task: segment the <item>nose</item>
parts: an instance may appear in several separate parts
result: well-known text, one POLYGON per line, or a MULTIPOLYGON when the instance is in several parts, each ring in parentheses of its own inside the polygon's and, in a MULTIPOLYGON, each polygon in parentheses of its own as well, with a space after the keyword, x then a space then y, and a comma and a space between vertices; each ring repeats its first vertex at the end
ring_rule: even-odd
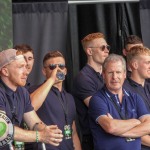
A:
POLYGON ((114 72, 112 75, 112 77, 114 80, 117 76, 117 73, 114 72))

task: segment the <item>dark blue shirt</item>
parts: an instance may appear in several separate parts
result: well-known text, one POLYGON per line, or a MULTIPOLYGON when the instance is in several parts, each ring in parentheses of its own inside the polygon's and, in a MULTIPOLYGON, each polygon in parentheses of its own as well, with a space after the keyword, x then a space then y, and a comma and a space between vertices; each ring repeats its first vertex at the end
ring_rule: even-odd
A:
MULTIPOLYGON (((0 84, 1 84, 4 86, 0 88, 0 110, 5 111, 7 116, 11 119, 12 123, 16 125, 16 126, 20 126, 20 124, 23 118, 24 113, 25 113, 29 112, 33 110, 33 106, 32 108, 30 98, 28 91, 23 87, 18 87, 16 91, 11 90, 11 89, 2 82, 2 80, 0 80, 0 84), (14 112, 11 112, 12 111, 14 112)), ((8 148, 4 147, 6 148, 1 148, 4 150, 8 148)))
MULTIPOLYGON (((46 98, 46 99, 42 105, 38 110, 37 113, 41 120, 47 125, 58 125, 58 128, 62 130, 64 133, 64 126, 68 123, 71 127, 72 128, 73 121, 75 121, 76 111, 74 100, 71 94, 68 93, 64 90, 63 89, 60 93, 59 90, 57 88, 53 87, 52 87, 46 98), (64 109, 67 112, 67 121, 66 123, 64 109), (62 103, 64 107, 63 110, 62 103)), ((56 147, 49 144, 46 144, 46 149, 49 150, 74 150, 72 138, 71 139, 67 139, 67 141, 64 137, 63 140, 60 144, 60 146, 56 147)), ((34 88, 32 87, 28 90, 31 92, 38 88, 39 87, 34 88)), ((38 145, 38 149, 41 149, 41 145, 38 145)))
POLYGON ((128 119, 135 118, 137 119, 147 114, 149 115, 149 113, 142 99, 139 95, 134 93, 128 92, 124 90, 124 94, 121 105, 118 101, 118 96, 113 94, 108 91, 106 87, 104 87, 104 88, 96 93, 91 99, 89 106, 90 124, 94 141, 94 150, 132 150, 132 149, 136 150, 140 150, 141 148, 141 142, 140 138, 136 138, 136 140, 131 142, 126 142, 126 139, 122 137, 111 135, 113 134, 106 133, 103 129, 97 122, 98 117, 102 115, 107 115, 107 113, 110 113, 114 119, 118 119, 121 120, 121 118, 113 102, 111 101, 114 101, 119 109, 121 113, 124 117, 128 119))
POLYGON ((144 87, 140 84, 139 84, 131 79, 132 78, 127 78, 124 83, 124 87, 127 91, 131 91, 135 93, 137 93, 142 97, 144 102, 145 102, 147 108, 150 112, 150 83, 147 81, 145 81, 144 87))
MULTIPOLYGON (((150 113, 150 82, 147 80, 145 80, 144 88, 141 84, 139 84, 131 79, 131 78, 128 77, 125 81, 124 84, 124 88, 129 91, 131 91, 135 93, 138 93, 142 98, 146 106, 150 113)), ((148 149, 150 150, 150 147, 149 147, 142 145, 142 150, 147 150, 145 149, 149 150, 148 149)))
POLYGON ((82 132, 83 135, 87 135, 91 134, 90 127, 89 127, 88 110, 87 106, 85 105, 83 100, 88 97, 94 95, 98 90, 102 88, 104 84, 103 81, 102 77, 99 72, 97 72, 91 67, 87 64, 78 74, 74 80, 73 89, 73 97, 74 95, 77 110, 78 116, 79 121, 82 132))

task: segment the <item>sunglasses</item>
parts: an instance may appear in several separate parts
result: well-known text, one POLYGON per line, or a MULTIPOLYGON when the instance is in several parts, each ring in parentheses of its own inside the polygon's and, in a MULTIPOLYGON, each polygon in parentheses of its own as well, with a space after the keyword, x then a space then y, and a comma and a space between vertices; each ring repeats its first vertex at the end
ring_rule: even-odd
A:
POLYGON ((92 48, 100 48, 102 50, 100 51, 105 51, 105 49, 110 50, 111 46, 110 48, 110 45, 103 45, 99 47, 89 47, 92 48))
POLYGON ((48 66, 50 70, 54 70, 57 66, 62 70, 66 67, 65 64, 51 64, 48 66))

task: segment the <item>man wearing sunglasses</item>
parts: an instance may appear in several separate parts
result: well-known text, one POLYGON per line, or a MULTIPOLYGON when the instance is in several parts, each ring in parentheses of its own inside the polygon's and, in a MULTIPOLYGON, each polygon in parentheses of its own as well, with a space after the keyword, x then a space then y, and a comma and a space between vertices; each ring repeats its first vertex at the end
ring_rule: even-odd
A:
POLYGON ((103 87, 104 83, 101 75, 102 71, 102 65, 105 59, 108 55, 109 53, 110 47, 107 43, 103 34, 101 33, 93 33, 86 36, 82 39, 82 45, 87 57, 87 63, 78 74, 74 80, 73 89, 73 94, 75 99, 78 116, 79 122, 79 128, 81 129, 82 149, 85 150, 92 150, 94 149, 93 144, 93 140, 89 124, 88 113, 88 108, 90 99, 92 96, 94 94, 100 89, 103 87))
MULTIPOLYGON (((46 81, 42 84, 38 86, 35 87, 31 87, 29 90, 31 94, 31 98, 32 104, 38 115, 43 122, 48 125, 53 124, 54 124, 58 125, 61 130, 63 131, 63 135, 64 135, 62 143, 57 148, 53 146, 48 144, 46 145, 46 149, 61 150, 59 149, 66 150, 81 150, 80 142, 76 131, 75 118, 76 114, 76 110, 74 100, 71 94, 67 93, 64 89, 63 86, 63 82, 67 73, 67 70, 65 64, 65 60, 62 54, 58 51, 52 51, 48 53, 44 56, 43 63, 43 68, 42 72, 45 77, 46 81)), ((41 144, 36 145, 39 147, 40 145, 41 144)))
MULTIPOLYGON (((8 49, 1 52, 0 53, 0 77, 1 75, 0 84, 0 111, 4 113, 9 117, 13 124, 14 128, 13 139, 11 140, 15 140, 14 144, 22 142, 42 142, 51 144, 57 147, 62 140, 62 136, 63 138, 62 132, 58 127, 57 125, 53 125, 47 126, 41 121, 35 112, 31 104, 30 97, 28 91, 22 86, 25 86, 27 78, 28 72, 26 66, 27 64, 25 59, 21 52, 14 49, 8 49), (30 130, 25 130, 19 127, 22 121, 23 118, 30 130)), ((0 144, 0 149, 4 150, 8 150, 9 149, 8 145, 2 148, 1 149, 1 145, 0 144)))

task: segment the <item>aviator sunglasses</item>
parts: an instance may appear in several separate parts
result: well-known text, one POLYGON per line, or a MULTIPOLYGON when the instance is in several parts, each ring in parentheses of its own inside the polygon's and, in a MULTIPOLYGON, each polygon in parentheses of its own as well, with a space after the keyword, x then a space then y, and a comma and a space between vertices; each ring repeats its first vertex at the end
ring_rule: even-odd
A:
POLYGON ((100 48, 102 50, 100 51, 105 51, 105 49, 110 50, 111 46, 110 48, 110 45, 103 45, 99 47, 88 47, 91 48, 100 48))
POLYGON ((65 64, 51 64, 48 66, 50 70, 54 70, 57 66, 62 70, 65 68, 65 64))

